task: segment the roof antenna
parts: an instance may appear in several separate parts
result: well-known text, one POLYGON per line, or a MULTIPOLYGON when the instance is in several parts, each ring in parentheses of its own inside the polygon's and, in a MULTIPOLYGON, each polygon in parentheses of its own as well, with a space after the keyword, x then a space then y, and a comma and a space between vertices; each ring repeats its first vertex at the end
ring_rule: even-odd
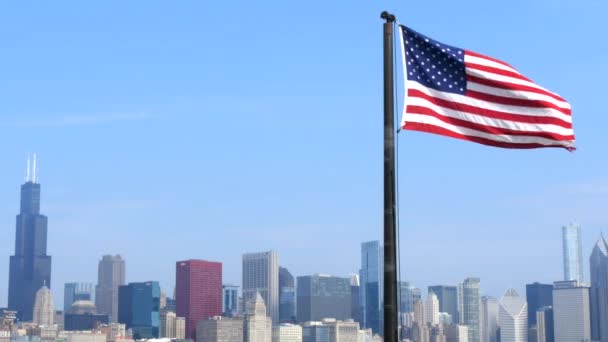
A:
POLYGON ((26 174, 25 181, 26 183, 29 182, 30 178, 30 158, 28 155, 27 162, 26 174))
POLYGON ((33 154, 33 163, 32 172, 33 176, 32 177, 32 182, 35 183, 36 183, 37 179, 36 178, 37 174, 36 161, 36 154, 33 154))

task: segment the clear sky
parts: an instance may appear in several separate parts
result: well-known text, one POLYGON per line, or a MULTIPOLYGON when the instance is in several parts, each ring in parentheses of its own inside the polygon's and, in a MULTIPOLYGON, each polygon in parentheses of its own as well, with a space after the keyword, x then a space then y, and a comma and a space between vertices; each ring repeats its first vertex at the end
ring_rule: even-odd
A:
POLYGON ((605 105, 608 49, 605 42, 607 3, 597 0, 435 1, 308 1, 24 1, 0 3, 0 232, 0 306, 6 305, 9 257, 14 251, 15 216, 28 153, 38 153, 43 213, 49 216, 48 252, 53 256, 52 287, 58 304, 66 281, 97 281, 97 262, 103 254, 120 253, 127 259, 127 281, 159 280, 168 295, 173 292, 175 260, 198 258, 224 262, 224 281, 240 284, 241 253, 276 249, 281 263, 298 276, 319 272, 345 276, 359 270, 361 241, 382 238, 382 22, 378 15, 385 8, 395 13, 401 22, 440 41, 503 59, 540 84, 564 96, 572 103, 578 152, 551 149, 523 151, 503 150, 421 133, 402 133, 399 137, 402 266, 404 277, 415 285, 454 284, 468 276, 480 276, 483 293, 499 296, 509 287, 522 288, 526 282, 559 280, 562 276, 560 227, 574 219, 583 225, 585 260, 602 228, 608 230, 608 162, 605 105))

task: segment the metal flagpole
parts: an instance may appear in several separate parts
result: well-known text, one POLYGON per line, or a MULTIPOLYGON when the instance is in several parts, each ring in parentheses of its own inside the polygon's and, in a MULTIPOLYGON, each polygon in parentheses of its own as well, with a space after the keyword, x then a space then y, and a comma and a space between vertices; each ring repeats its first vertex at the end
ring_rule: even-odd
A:
POLYGON ((384 54, 384 290, 384 342, 399 342, 397 295, 396 222, 395 177, 395 143, 394 106, 394 50, 394 28, 395 16, 385 11, 381 13, 381 18, 385 20, 383 36, 384 54))

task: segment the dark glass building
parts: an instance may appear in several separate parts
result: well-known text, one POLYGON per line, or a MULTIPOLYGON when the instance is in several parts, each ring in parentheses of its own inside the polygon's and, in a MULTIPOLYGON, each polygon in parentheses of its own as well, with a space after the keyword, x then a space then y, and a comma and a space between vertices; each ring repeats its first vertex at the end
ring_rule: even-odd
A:
POLYGON ((374 334, 378 334, 383 335, 383 277, 383 247, 378 240, 361 243, 360 295, 360 304, 362 308, 361 319, 361 326, 365 328, 371 328, 374 334))
POLYGON ((130 283, 119 287, 118 310, 118 322, 125 324, 127 329, 132 329, 134 339, 142 339, 159 338, 160 314, 159 315, 160 302, 160 287, 158 282, 154 281, 140 283, 130 283))
POLYGON ((292 323, 296 321, 296 297, 295 280, 291 273, 285 267, 279 267, 279 318, 281 323, 292 323))
POLYGON ((64 313, 64 330, 69 331, 85 331, 92 330, 103 324, 109 324, 109 317, 107 314, 85 313, 64 313))
POLYGON ((222 287, 222 310, 223 316, 228 317, 234 317, 238 316, 238 286, 225 284, 222 287))
POLYGON ((15 255, 10 257, 8 306, 10 310, 18 311, 18 317, 23 321, 33 321, 33 310, 36 292, 44 285, 51 288, 51 257, 47 255, 47 217, 40 214, 40 184, 36 183, 35 174, 33 178, 21 186, 21 195, 20 212, 16 218, 16 230, 15 255))
POLYGON ((437 285, 437 286, 428 286, 428 293, 433 292, 437 296, 439 303, 439 311, 447 313, 452 316, 453 323, 457 324, 459 319, 458 304, 458 291, 456 286, 437 285))
POLYGON ((362 309, 360 303, 360 286, 358 281, 358 277, 351 277, 351 287, 350 285, 351 292, 351 318, 355 321, 361 323, 361 317, 362 309))
POLYGON ((526 285, 526 300, 528 304, 528 328, 535 326, 537 322, 536 317, 536 313, 540 308, 553 305, 553 284, 542 284, 537 282, 535 283, 526 285))
POLYGON ((297 277, 297 319, 299 322, 320 321, 324 318, 334 318, 340 320, 351 319, 351 296, 350 279, 318 274, 319 275, 305 276, 297 277))

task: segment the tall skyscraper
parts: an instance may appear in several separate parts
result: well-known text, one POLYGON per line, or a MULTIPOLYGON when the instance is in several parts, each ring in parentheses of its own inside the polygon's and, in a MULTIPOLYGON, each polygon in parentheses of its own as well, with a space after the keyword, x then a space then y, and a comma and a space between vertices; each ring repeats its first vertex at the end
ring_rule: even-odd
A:
POLYGON ((72 282, 64 284, 64 305, 63 307, 64 311, 69 310, 71 306, 74 302, 82 300, 91 301, 93 300, 93 283, 82 283, 72 282))
POLYGON ((362 242, 361 249, 360 291, 360 303, 363 307, 362 318, 362 324, 364 328, 371 328, 374 333, 382 335, 383 331, 383 248, 379 241, 362 242))
POLYGON ((222 312, 222 263, 199 260, 187 260, 176 262, 176 285, 175 289, 176 303, 176 314, 181 317, 185 317, 186 321, 186 338, 195 339, 196 328, 198 321, 215 316, 220 316, 222 312))
POLYGON ((102 314, 106 314, 110 316, 111 322, 117 322, 118 316, 118 287, 125 284, 125 262, 120 255, 104 255, 99 262, 98 269, 98 282, 96 289, 95 301, 98 313, 102 314))
POLYGON ((576 281, 562 281, 554 283, 553 298, 554 337, 556 342, 590 341, 591 337, 590 326, 589 287, 578 284, 576 281))
POLYGON ((439 285, 435 286, 428 286, 428 292, 433 292, 437 296, 439 303, 439 311, 447 313, 451 315, 454 323, 458 323, 459 316, 458 309, 458 295, 457 286, 452 286, 439 285))
POLYGON ((159 337, 160 319, 160 286, 158 282, 154 281, 139 283, 131 283, 119 287, 119 304, 118 319, 119 323, 125 324, 127 329, 132 329, 134 339, 147 339, 159 337))
POLYGON ((528 333, 527 305, 526 301, 521 298, 515 289, 508 289, 502 298, 499 305, 499 315, 500 337, 501 342, 528 342, 528 333))
POLYGON ((353 320, 357 322, 361 322, 361 313, 362 309, 360 303, 360 283, 358 274, 351 274, 350 278, 351 292, 351 316, 353 320))
POLYGON ((279 270, 278 253, 274 251, 257 253, 250 253, 242 255, 242 283, 243 299, 245 303, 256 299, 258 291, 264 300, 268 316, 270 316, 273 322, 279 322, 279 270))
POLYGON ((285 267, 279 267, 279 318, 281 323, 290 323, 296 321, 296 295, 295 280, 291 273, 285 267))
POLYGON ((537 337, 536 342, 554 342, 554 330, 553 315, 553 311, 552 307, 543 307, 538 309, 536 313, 536 317, 537 337))
POLYGON ((35 158, 33 171, 30 171, 29 160, 26 181, 21 187, 20 212, 16 218, 16 229, 15 254, 10 257, 9 276, 8 309, 18 311, 18 317, 23 321, 31 321, 33 317, 33 308, 37 291, 43 286, 51 287, 51 256, 47 256, 47 217, 40 214, 40 197, 41 187, 36 178, 35 158))
POLYGON ((414 303, 417 301, 422 299, 421 290, 410 285, 408 282, 403 281, 399 283, 398 288, 399 308, 400 313, 414 312, 414 303))
POLYGON ((272 322, 271 318, 267 316, 267 311, 264 300, 261 295, 257 292, 255 299, 247 301, 247 312, 244 327, 244 342, 272 342, 272 322))
POLYGON ((602 235, 595 244, 590 259, 590 268, 591 286, 590 290, 591 310, 591 325, 592 341, 608 342, 608 245, 602 235))
POLYGON ((536 283, 526 285, 526 298, 528 305, 528 328, 531 328, 536 325, 536 311, 542 307, 548 306, 552 306, 553 301, 552 298, 553 284, 541 284, 536 282, 536 283))
POLYGON ((225 317, 235 317, 238 313, 238 286, 223 284, 222 287, 223 298, 222 299, 222 312, 225 317))
POLYGON ((463 283, 459 284, 459 292, 461 311, 460 323, 468 326, 469 342, 480 342, 480 305, 481 301, 480 296, 480 278, 466 278, 463 283))
POLYGON ((430 323, 431 325, 435 325, 439 324, 439 302, 435 293, 431 291, 428 295, 424 305, 424 323, 430 323))
POLYGON ((297 318, 299 322, 318 321, 326 318, 347 319, 351 318, 351 302, 350 279, 320 274, 309 276, 303 276, 297 277, 297 318))
POLYGON ((562 227, 563 253, 564 275, 564 280, 575 280, 580 283, 584 282, 583 267, 582 248, 581 231, 580 225, 571 223, 568 225, 562 227))
POLYGON ((480 322, 481 342, 498 342, 498 306, 498 302, 496 298, 488 296, 483 296, 481 299, 480 318, 480 322))
POLYGON ((55 313, 54 306, 53 297, 48 287, 44 286, 37 291, 33 311, 33 322, 38 325, 42 326, 46 326, 54 324, 54 317, 55 313))

